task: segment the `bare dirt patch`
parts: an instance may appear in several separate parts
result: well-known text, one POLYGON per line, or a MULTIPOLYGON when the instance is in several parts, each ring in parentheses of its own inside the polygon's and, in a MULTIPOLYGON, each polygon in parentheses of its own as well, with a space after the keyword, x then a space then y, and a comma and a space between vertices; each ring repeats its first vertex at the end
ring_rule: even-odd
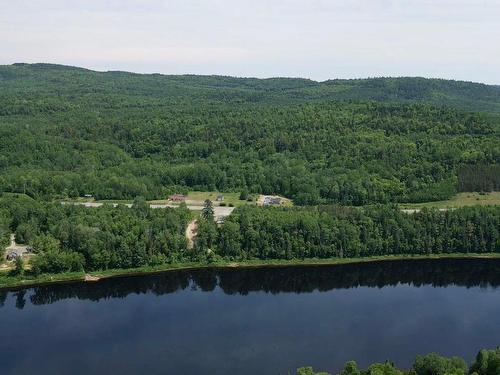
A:
POLYGON ((87 282, 95 282, 100 280, 100 278, 96 276, 88 275, 90 274, 85 274, 84 281, 87 282))
POLYGON ((260 194, 257 199, 257 205, 260 206, 268 205, 271 206, 292 206, 293 204, 292 200, 289 199, 282 196, 276 195, 264 195, 260 194), (266 204, 266 200, 268 200, 269 199, 279 199, 280 203, 278 204, 266 204))
POLYGON ((197 233, 198 223, 196 219, 189 223, 186 229, 187 247, 188 249, 192 249, 194 246, 194 237, 195 239, 197 233))

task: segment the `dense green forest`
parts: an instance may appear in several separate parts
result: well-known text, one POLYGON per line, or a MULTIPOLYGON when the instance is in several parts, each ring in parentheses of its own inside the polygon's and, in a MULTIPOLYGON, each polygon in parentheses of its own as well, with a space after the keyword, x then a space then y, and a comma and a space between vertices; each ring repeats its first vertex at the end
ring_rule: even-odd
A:
MULTIPOLYGON (((434 353, 423 356, 417 356, 410 370, 403 370, 396 368, 394 364, 389 362, 372 364, 365 370, 358 369, 356 362, 352 361, 347 363, 339 375, 467 375, 498 375, 500 372, 500 349, 492 350, 482 350, 478 353, 474 362, 468 367, 463 358, 457 357, 447 358, 434 353)), ((316 372, 310 367, 305 367, 297 370, 297 375, 329 375, 324 372, 316 372)))
POLYGON ((400 211, 397 207, 385 206, 368 207, 363 209, 338 206, 324 206, 309 208, 264 208, 248 206, 242 206, 235 210, 222 227, 217 227, 211 220, 201 220, 196 244, 200 252, 211 249, 221 256, 237 259, 292 259, 346 257, 358 257, 405 254, 474 253, 500 252, 500 206, 484 207, 470 207, 447 211, 425 210, 410 215, 400 211))
POLYGON ((386 205, 361 208, 333 206, 277 208, 246 206, 238 207, 222 226, 216 225, 209 212, 200 219, 194 249, 188 249, 184 230, 193 215, 183 204, 180 208, 152 209, 140 197, 135 200, 132 208, 107 206, 95 208, 37 201, 25 196, 8 196, 0 199, 0 217, 4 218, 4 240, 12 230, 18 242, 30 244, 37 255, 32 262, 34 274, 98 270, 196 262, 204 264, 225 260, 330 258, 347 258, 386 255, 420 255, 446 253, 489 253, 500 252, 500 206, 472 207, 446 211, 424 209, 416 214, 403 213, 398 208, 386 205))
MULTIPOLYGON (((500 141, 500 87, 472 83, 416 78, 386 78, 316 82, 303 79, 256 79, 213 76, 187 76, 144 75, 121 72, 100 73, 84 69, 46 64, 17 64, 0 67, 0 194, 0 250, 8 244, 10 233, 15 233, 17 242, 29 244, 37 254, 31 263, 33 274, 136 267, 187 262, 209 263, 225 260, 332 258, 412 254, 500 252, 500 207, 474 207, 443 212, 425 209, 412 215, 401 212, 395 203, 445 200, 458 191, 489 191, 499 189, 500 141), (187 208, 152 210, 144 199, 165 198, 168 193, 201 190, 285 195, 300 207, 282 208, 239 207, 221 226, 214 223, 211 211, 202 213, 193 249, 188 249, 185 230, 193 215, 187 208), (91 195, 98 199, 134 199, 133 208, 106 206, 96 209, 60 204, 59 199, 91 195)), ((15 269, 24 269, 21 260, 15 269)))
POLYGON ((193 214, 184 206, 176 209, 170 208, 153 210, 142 199, 136 199, 132 208, 107 206, 97 209, 91 209, 80 206, 64 205, 57 203, 42 203, 29 198, 20 196, 14 198, 0 199, 0 217, 9 218, 8 227, 4 231, 12 230, 16 235, 16 240, 20 243, 30 244, 38 255, 32 262, 34 273, 54 273, 112 268, 128 268, 182 261, 186 248, 185 227, 193 214))
POLYGON ((500 164, 500 87, 472 83, 416 78, 387 78, 317 82, 300 79, 254 79, 208 76, 185 76, 143 75, 120 72, 99 73, 83 69, 45 64, 16 64, 11 66, 0 66, 0 191, 22 193, 37 199, 49 199, 93 195, 97 198, 163 198, 171 192, 190 190, 249 191, 253 193, 278 193, 293 199, 299 205, 334 203, 350 205, 396 202, 417 202, 446 199, 465 186, 484 191, 483 184, 470 184, 475 173, 463 173, 459 179, 458 170, 474 170, 479 166, 494 174, 497 169, 487 167, 500 164))
POLYGON ((494 165, 476 165, 474 166, 468 165, 460 167, 458 171, 458 190, 464 192, 477 191, 481 191, 485 192, 490 191, 500 191, 500 164, 494 165))
POLYGON ((500 113, 500 86, 449 80, 402 77, 398 78, 377 78, 344 80, 338 79, 321 82, 298 78, 275 78, 265 79, 218 76, 139 74, 118 71, 103 73, 74 67, 51 64, 18 64, 0 66, 0 79, 4 95, 12 97, 11 106, 2 112, 19 113, 47 109, 62 109, 66 106, 49 101, 45 103, 38 102, 34 107, 26 107, 23 102, 50 96, 65 98, 73 102, 82 99, 86 102, 108 107, 133 99, 156 99, 160 101, 148 103, 152 105, 169 102, 176 104, 202 102, 206 101, 232 103, 265 103, 286 104, 328 100, 344 101, 349 100, 407 102, 416 102, 457 107, 471 111, 500 113), (19 98, 20 93, 27 95, 19 98))

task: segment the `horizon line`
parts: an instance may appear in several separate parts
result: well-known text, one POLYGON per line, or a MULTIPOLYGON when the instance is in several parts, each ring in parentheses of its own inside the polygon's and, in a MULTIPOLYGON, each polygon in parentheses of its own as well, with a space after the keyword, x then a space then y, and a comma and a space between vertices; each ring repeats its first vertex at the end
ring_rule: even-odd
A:
POLYGON ((41 65, 79 69, 99 73, 123 73, 139 75, 183 76, 216 77, 243 79, 267 80, 278 79, 304 80, 322 84, 323 83, 331 81, 368 80, 373 79, 401 79, 408 78, 430 80, 448 81, 482 85, 494 87, 500 87, 500 84, 487 83, 483 82, 459 79, 430 76, 417 75, 383 76, 373 76, 342 78, 329 78, 325 80, 317 80, 310 78, 295 76, 269 76, 265 77, 232 75, 216 73, 206 73, 202 74, 194 73, 181 73, 177 74, 157 72, 143 72, 128 70, 104 70, 100 69, 61 63, 45 62, 14 62, 9 64, 0 64, 0 66, 21 66, 26 65, 30 66, 37 65, 41 65))

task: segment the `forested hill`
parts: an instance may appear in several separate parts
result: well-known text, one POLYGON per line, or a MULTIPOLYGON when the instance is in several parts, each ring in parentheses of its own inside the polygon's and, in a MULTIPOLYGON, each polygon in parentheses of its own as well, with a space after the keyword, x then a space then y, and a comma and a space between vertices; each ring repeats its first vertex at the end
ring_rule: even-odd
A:
POLYGON ((130 98, 158 99, 173 101, 184 101, 211 100, 231 103, 238 102, 297 103, 315 100, 370 100, 388 102, 413 102, 452 106, 466 110, 488 112, 500 114, 500 86, 495 86, 469 82, 447 80, 403 77, 399 78, 377 78, 363 79, 316 81, 294 78, 277 78, 263 79, 216 76, 138 74, 123 72, 97 72, 80 68, 50 64, 15 64, 8 66, 0 66, 0 83, 2 90, 0 95, 35 99, 43 95, 57 95, 75 99, 80 95, 92 95, 96 98, 109 95, 118 96, 123 100, 130 98))
POLYGON ((240 79, 227 77, 142 75, 119 72, 100 73, 78 68, 41 64, 0 66, 0 192, 24 193, 34 198, 76 197, 91 194, 97 198, 130 199, 139 196, 151 199, 164 197, 170 193, 189 190, 247 191, 267 194, 278 193, 293 199, 298 204, 338 203, 352 205, 395 202, 417 202, 446 199, 460 189, 500 189, 500 115, 500 88, 481 84, 412 78, 316 82, 302 79, 240 79))

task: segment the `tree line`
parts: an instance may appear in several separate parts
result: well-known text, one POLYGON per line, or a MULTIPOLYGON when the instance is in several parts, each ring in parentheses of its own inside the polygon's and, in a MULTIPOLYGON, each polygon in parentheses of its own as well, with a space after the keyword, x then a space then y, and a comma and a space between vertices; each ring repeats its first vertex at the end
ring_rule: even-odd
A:
POLYGON ((220 226, 214 222, 211 207, 207 206, 199 220, 198 231, 193 248, 188 250, 185 230, 193 215, 184 204, 179 208, 151 209, 142 198, 136 198, 132 207, 106 205, 99 208, 36 201, 23 195, 7 196, 0 199, 0 217, 4 217, 4 238, 8 240, 8 232, 15 232, 17 242, 31 245, 37 254, 32 263, 34 273, 49 273, 116 268, 130 268, 143 266, 189 262, 209 263, 221 260, 275 259, 342 258, 387 255, 423 255, 447 253, 500 253, 500 207, 470 207, 447 211, 426 209, 414 214, 403 213, 395 206, 375 206, 362 208, 334 206, 276 208, 272 207, 240 206, 220 226))
POLYGON ((500 251, 500 207, 468 207, 445 211, 425 209, 413 214, 404 213, 397 206, 375 206, 362 208, 335 206, 280 208, 265 208, 250 206, 243 206, 236 209, 220 228, 211 221, 202 220, 199 226, 196 246, 201 254, 209 249, 221 256, 236 259, 293 259, 418 254, 423 255, 447 253, 491 253, 500 251))
MULTIPOLYGON (((479 351, 474 361, 468 366, 463 358, 457 357, 448 358, 435 353, 428 354, 423 356, 417 356, 413 364, 409 370, 404 370, 397 368, 392 362, 378 363, 372 364, 365 370, 358 368, 356 362, 352 361, 346 363, 345 368, 337 375, 497 375, 500 371, 500 349, 487 350, 485 349, 479 351)), ((297 375, 329 375, 325 372, 315 372, 312 367, 304 367, 297 370, 297 375)))
MULTIPOLYGON (((451 286, 478 287, 500 287, 500 260, 483 259, 467 260, 448 259, 434 260, 414 259, 395 262, 375 262, 335 265, 334 268, 325 266, 241 268, 211 268, 188 270, 181 270, 156 274, 152 277, 130 278, 112 278, 100 283, 98 287, 90 283, 73 283, 54 285, 40 285, 32 288, 28 297, 33 305, 45 305, 68 299, 88 300, 97 301, 104 299, 123 298, 131 294, 139 294, 150 293, 157 296, 173 293, 191 288, 206 292, 218 289, 228 295, 246 295, 253 292, 284 293, 308 293, 328 291, 335 289, 343 289, 356 288, 361 286, 379 288, 404 284, 416 286, 428 285, 443 287, 451 286)), ((0 308, 10 292, 0 290, 0 308)))
POLYGON ((458 170, 458 190, 462 192, 468 192, 472 191, 487 192, 496 191, 500 190, 500 163, 495 165, 478 165, 474 166, 468 165, 461 166, 458 170))

